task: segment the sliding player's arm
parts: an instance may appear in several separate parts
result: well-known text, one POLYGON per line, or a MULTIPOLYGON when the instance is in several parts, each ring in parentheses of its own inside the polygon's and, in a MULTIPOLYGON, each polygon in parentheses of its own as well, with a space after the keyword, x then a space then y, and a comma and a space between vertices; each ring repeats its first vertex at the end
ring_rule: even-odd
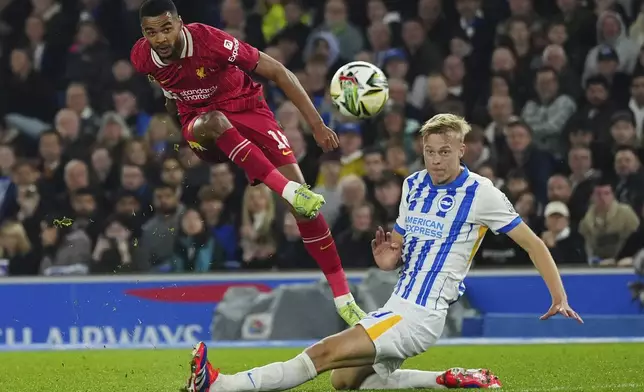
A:
POLYGON ((376 232, 375 237, 371 244, 374 260, 380 269, 386 271, 396 270, 401 264, 403 237, 395 231, 393 232, 385 232, 383 228, 379 227, 376 232))
POLYGON ((528 253, 533 263, 541 275, 551 295, 552 305, 548 311, 540 319, 547 319, 559 313, 566 317, 575 319, 579 322, 583 322, 577 313, 568 305, 567 296, 557 267, 546 245, 522 220, 506 196, 492 185, 482 184, 483 189, 481 189, 476 202, 476 214, 479 221, 496 233, 506 234, 528 253))
POLYGON ((326 126, 308 95, 296 76, 282 64, 265 53, 259 52, 259 60, 254 71, 261 76, 274 82, 294 104, 302 114, 312 130, 315 139, 318 145, 325 151, 329 151, 338 147, 338 138, 334 131, 326 126))

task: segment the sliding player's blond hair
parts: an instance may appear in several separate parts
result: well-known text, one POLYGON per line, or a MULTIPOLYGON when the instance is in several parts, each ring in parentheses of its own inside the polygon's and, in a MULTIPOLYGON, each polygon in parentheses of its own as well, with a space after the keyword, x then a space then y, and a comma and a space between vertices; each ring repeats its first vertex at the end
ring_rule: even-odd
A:
POLYGON ((453 132, 463 143, 465 135, 471 131, 471 126, 464 118, 450 113, 442 113, 434 116, 424 123, 420 130, 422 137, 433 134, 438 134, 445 135, 453 132))

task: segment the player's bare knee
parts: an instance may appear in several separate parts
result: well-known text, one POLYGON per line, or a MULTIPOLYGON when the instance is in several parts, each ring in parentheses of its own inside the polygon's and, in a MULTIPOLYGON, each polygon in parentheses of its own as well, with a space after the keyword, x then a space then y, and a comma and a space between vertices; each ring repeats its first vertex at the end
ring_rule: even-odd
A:
POLYGON ((212 111, 203 115, 195 122, 195 126, 194 128, 196 133, 201 133, 201 135, 195 135, 207 138, 215 140, 221 136, 224 132, 233 127, 227 117, 221 111, 212 111))
POLYGON ((328 370, 329 365, 333 363, 335 359, 336 354, 333 348, 333 344, 329 344, 328 338, 324 339, 310 347, 305 351, 310 358, 319 374, 322 371, 328 370))

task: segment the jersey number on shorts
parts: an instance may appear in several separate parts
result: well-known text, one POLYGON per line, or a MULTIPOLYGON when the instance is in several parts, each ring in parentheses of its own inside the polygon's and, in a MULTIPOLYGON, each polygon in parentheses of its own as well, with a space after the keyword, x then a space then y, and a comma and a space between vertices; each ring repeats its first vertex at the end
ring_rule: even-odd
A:
POLYGON ((286 149, 290 149, 290 147, 289 142, 287 138, 282 132, 278 130, 278 131, 269 130, 267 133, 278 143, 277 145, 278 149, 282 150, 286 149))

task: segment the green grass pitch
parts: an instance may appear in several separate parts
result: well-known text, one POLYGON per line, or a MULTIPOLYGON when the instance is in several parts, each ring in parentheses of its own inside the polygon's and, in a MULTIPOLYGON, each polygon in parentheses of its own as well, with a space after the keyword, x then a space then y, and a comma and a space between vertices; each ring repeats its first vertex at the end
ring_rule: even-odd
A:
MULTIPOLYGON (((503 390, 527 391, 644 391, 644 344, 554 344, 548 345, 492 346, 442 346, 431 349, 428 353, 406 362, 405 367, 423 369, 439 370, 454 366, 473 368, 486 367, 495 371, 504 384, 503 390)), ((104 350, 0 353, 0 391, 7 392, 37 391, 56 392, 116 392, 127 391, 150 392, 177 391, 188 376, 190 349, 182 350, 104 350)), ((301 351, 297 349, 213 349, 209 351, 211 361, 225 373, 241 371, 270 362, 288 359, 301 351)), ((331 391, 327 374, 301 387, 296 391, 331 391)))

